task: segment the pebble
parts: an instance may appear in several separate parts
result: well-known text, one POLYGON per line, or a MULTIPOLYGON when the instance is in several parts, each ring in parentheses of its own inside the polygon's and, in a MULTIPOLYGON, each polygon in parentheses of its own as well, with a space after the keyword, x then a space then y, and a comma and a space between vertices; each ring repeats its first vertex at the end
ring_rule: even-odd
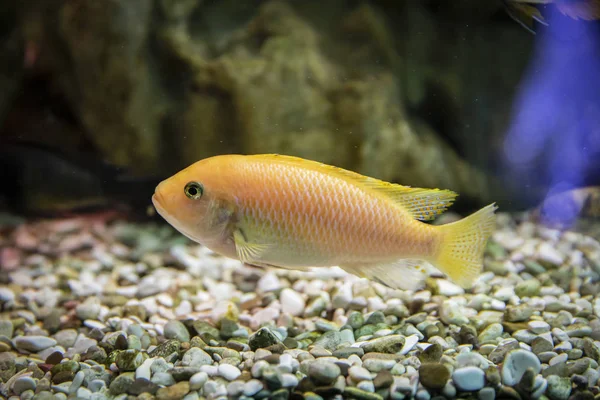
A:
POLYGON ((219 375, 226 379, 230 381, 237 379, 241 374, 241 371, 236 367, 232 365, 228 364, 223 364, 219 365, 218 370, 219 375))
POLYGON ((35 380, 32 378, 28 376, 21 376, 14 381, 12 386, 12 390, 18 395, 28 390, 35 390, 37 385, 35 380))
POLYGON ((551 375, 546 378, 547 382, 547 392, 549 397, 554 400, 567 400, 571 393, 572 387, 570 379, 566 377, 560 377, 555 375, 551 375))
POLYGON ((483 370, 477 367, 463 367, 455 370, 452 375, 452 379, 454 384, 459 390, 466 391, 477 391, 483 388, 485 384, 485 374, 483 370))
POLYGON ((282 312, 290 314, 294 316, 300 316, 304 311, 306 304, 304 299, 301 294, 292 289, 286 288, 281 291, 280 296, 281 308, 282 306, 282 312))
POLYGON ((348 371, 349 375, 354 381, 358 382, 364 380, 370 380, 372 379, 371 374, 367 369, 359 366, 352 366, 348 371))
POLYGON ((181 342, 189 342, 190 339, 190 335, 187 329, 182 322, 175 320, 171 320, 165 324, 164 329, 164 334, 167 339, 173 339, 178 340, 181 342))
MULTIPOLYGON (((425 288, 416 292, 397 291, 338 271, 251 271, 234 260, 226 260, 195 244, 166 245, 160 233, 142 234, 135 228, 124 246, 118 240, 92 248, 85 258, 70 254, 51 272, 56 262, 43 254, 29 254, 47 241, 33 233, 36 243, 22 260, 39 257, 4 275, 12 289, 0 288, 0 300, 8 296, 7 319, 0 319, 0 380, 5 382, 20 372, 11 382, 13 399, 64 399, 68 396, 92 400, 137 398, 141 399, 260 398, 286 399, 299 393, 306 399, 336 398, 383 399, 415 398, 421 400, 463 397, 491 400, 497 398, 592 399, 599 376, 600 305, 595 279, 600 259, 600 244, 582 234, 570 235, 498 214, 502 242, 491 241, 485 271, 470 292, 450 281, 433 277, 425 288), (138 251, 136 243, 146 240, 149 247, 138 251), (36 366, 31 358, 45 360, 36 366)), ((114 229, 107 225, 92 235, 90 240, 100 241, 114 229)))
POLYGON ((521 379, 523 375, 528 368, 532 368, 535 374, 539 373, 541 369, 541 365, 539 359, 531 352, 519 349, 510 351, 506 356, 502 368, 502 380, 505 385, 510 386, 516 385, 521 379))
POLYGON ((246 396, 252 397, 253 396, 257 393, 262 390, 264 386, 263 383, 259 380, 255 379, 251 379, 244 384, 243 394, 246 396))
POLYGON ((483 343, 496 340, 497 338, 501 336, 504 330, 502 325, 499 323, 492 323, 483 330, 478 337, 479 342, 483 343))
POLYGON ((331 362, 314 362, 310 364, 308 371, 308 375, 311 379, 317 383, 326 385, 332 383, 341 373, 340 367, 335 364, 331 362))
POLYGON ((14 344, 16 348, 20 350, 24 350, 32 352, 37 352, 48 348, 56 345, 57 341, 51 337, 41 336, 32 335, 30 336, 18 336, 13 339, 14 344))
POLYGON ((191 376, 189 382, 191 391, 192 390, 200 390, 203 386, 208 380, 208 374, 204 372, 199 372, 191 376))

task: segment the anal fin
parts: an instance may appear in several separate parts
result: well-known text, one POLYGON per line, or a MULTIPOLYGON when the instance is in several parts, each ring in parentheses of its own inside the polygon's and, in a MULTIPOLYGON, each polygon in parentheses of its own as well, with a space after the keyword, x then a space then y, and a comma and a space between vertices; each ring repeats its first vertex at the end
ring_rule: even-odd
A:
POLYGON ((341 268, 350 273, 360 277, 366 278, 393 289, 413 290, 417 290, 422 288, 428 275, 427 268, 427 262, 417 259, 400 259, 388 263, 370 264, 361 264, 357 263, 353 264, 340 265, 341 268))

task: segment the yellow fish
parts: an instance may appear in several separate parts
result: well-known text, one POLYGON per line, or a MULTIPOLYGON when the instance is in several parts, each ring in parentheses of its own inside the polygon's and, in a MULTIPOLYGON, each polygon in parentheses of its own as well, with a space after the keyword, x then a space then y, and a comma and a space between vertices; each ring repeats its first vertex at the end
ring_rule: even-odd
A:
POLYGON ((436 267, 464 288, 469 288, 481 271, 484 247, 495 226, 494 203, 459 221, 439 226, 422 223, 442 213, 453 201, 457 194, 448 190, 414 188, 386 182, 317 162, 284 155, 269 154, 265 155, 223 155, 203 159, 158 184, 152 199, 158 213, 184 235, 220 254, 251 265, 303 270, 312 267, 339 266, 350 273, 382 283, 392 288, 418 289, 427 277, 423 261, 436 267))

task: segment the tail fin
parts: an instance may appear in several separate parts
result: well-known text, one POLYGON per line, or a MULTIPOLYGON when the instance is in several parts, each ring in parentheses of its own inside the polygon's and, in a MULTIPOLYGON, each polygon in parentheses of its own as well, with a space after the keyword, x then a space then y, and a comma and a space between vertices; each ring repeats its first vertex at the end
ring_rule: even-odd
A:
POLYGON ((470 288, 482 270, 483 254, 487 241, 495 228, 495 216, 494 212, 497 208, 496 204, 491 204, 463 219, 449 224, 439 226, 443 233, 443 239, 435 263, 438 268, 463 288, 470 288))

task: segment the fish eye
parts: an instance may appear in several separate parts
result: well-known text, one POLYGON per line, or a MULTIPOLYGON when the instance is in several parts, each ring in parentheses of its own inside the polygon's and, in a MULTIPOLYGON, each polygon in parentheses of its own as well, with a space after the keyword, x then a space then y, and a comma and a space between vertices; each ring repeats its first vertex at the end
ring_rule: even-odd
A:
POLYGON ((190 199, 195 200, 199 199, 202 197, 204 189, 201 183, 192 181, 186 184, 184 190, 185 195, 190 199))

